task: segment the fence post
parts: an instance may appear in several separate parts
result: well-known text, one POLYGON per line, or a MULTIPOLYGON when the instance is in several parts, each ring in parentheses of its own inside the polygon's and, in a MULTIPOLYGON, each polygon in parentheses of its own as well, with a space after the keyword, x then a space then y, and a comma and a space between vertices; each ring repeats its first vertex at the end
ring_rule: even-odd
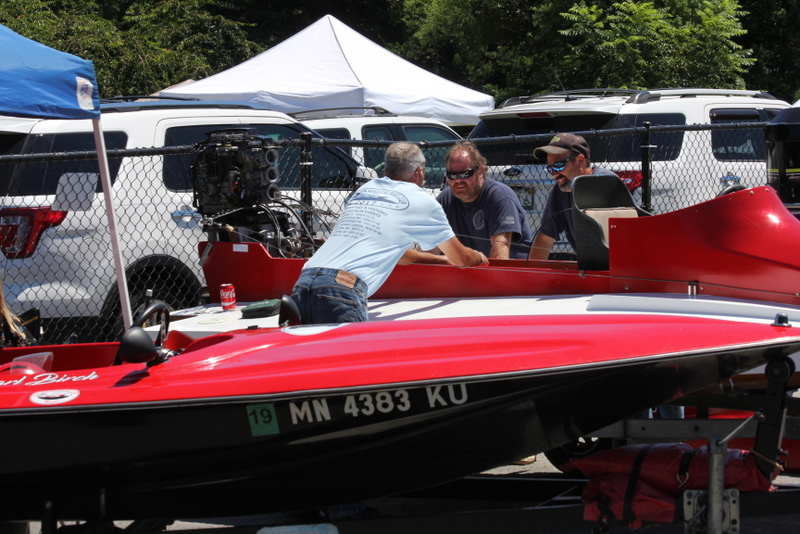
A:
POLYGON ((650 129, 651 123, 646 120, 643 124, 645 129, 641 137, 642 182, 642 209, 646 211, 651 211, 651 169, 650 165, 651 155, 651 148, 652 148, 650 136, 650 129))
MULTIPOLYGON (((300 136, 302 144, 301 149, 300 166, 301 188, 301 201, 309 206, 313 205, 312 200, 312 169, 313 161, 311 140, 313 135, 309 132, 302 132, 300 136)), ((313 224, 312 213, 307 210, 303 210, 302 219, 307 228, 313 229, 313 224)))

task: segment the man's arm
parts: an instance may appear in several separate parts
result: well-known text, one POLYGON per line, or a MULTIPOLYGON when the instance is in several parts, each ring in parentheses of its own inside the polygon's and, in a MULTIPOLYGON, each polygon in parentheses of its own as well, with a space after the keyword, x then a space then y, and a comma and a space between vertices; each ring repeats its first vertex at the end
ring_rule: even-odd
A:
POLYGON ((463 267, 470 266, 484 265, 488 264, 488 260, 483 253, 465 246, 459 241, 457 237, 453 237, 437 246, 447 257, 453 264, 463 267))
POLYGON ((510 248, 512 237, 512 232, 503 232, 493 235, 490 239, 491 243, 490 258, 509 259, 510 255, 510 248))
POLYGON ((444 255, 420 251, 413 249, 407 249, 398 262, 398 264, 407 264, 411 263, 428 264, 434 264, 453 265, 453 263, 444 255))
POLYGON ((554 243, 554 239, 540 232, 539 232, 534 239, 530 250, 529 257, 530 260, 547 260, 554 243))

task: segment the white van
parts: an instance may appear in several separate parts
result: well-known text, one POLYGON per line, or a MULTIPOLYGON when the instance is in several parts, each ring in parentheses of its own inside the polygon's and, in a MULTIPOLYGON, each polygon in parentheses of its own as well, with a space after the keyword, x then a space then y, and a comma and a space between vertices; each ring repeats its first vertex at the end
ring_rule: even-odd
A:
MULTIPOLYGON (((763 129, 713 129, 658 132, 658 126, 723 125, 731 123, 766 122, 790 105, 763 92, 738 90, 685 88, 642 90, 614 89, 586 89, 512 98, 502 103, 497 109, 482 113, 478 124, 469 135, 470 139, 564 132, 590 132, 641 127, 647 123, 655 127, 651 136, 651 210, 657 213, 675 210, 713 198, 727 187, 738 184, 749 187, 766 183, 765 162, 766 155, 763 129)), ((481 151, 488 160, 491 176, 512 186, 531 215, 532 228, 538 228, 545 201, 554 183, 542 164, 532 157, 534 147, 547 144, 549 136, 536 143, 521 141, 481 146, 481 151)), ((640 138, 629 133, 624 135, 587 136, 592 162, 617 173, 632 189, 637 189, 642 179, 642 156, 640 138)))

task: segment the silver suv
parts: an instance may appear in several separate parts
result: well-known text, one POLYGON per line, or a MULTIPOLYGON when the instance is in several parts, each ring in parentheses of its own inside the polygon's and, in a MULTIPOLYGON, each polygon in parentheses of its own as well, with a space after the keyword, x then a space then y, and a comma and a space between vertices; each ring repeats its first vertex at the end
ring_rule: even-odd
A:
MULTIPOLYGON (((497 109, 482 113, 478 124, 469 135, 470 139, 561 132, 599 132, 588 136, 593 163, 614 171, 629 184, 631 190, 637 190, 642 178, 642 158, 639 137, 631 135, 603 135, 604 131, 640 127, 647 123, 656 126, 684 126, 683 131, 653 131, 651 138, 651 209, 656 212, 671 211, 710 199, 730 185, 741 184, 748 187, 766 183, 764 129, 709 129, 694 131, 686 125, 718 125, 747 122, 765 122, 790 105, 763 92, 690 88, 680 89, 629 90, 623 89, 586 89, 512 98, 502 103, 497 109)), ((488 159, 492 176, 513 186, 529 212, 533 228, 538 228, 545 201, 554 182, 532 155, 533 148, 546 144, 550 137, 544 136, 537 143, 521 140, 500 144, 481 145, 481 150, 488 159)))
MULTIPOLYGON (((191 172, 194 155, 186 152, 151 156, 143 149, 192 145, 208 139, 209 132, 233 129, 249 129, 275 140, 294 138, 311 130, 288 115, 239 103, 161 100, 102 104, 102 122, 107 146, 121 243, 134 316, 148 301, 144 291, 153 289, 153 297, 176 309, 197 304, 205 284, 197 253, 198 243, 205 239, 200 216, 194 208, 191 172), (141 157, 114 157, 113 149, 143 148, 141 157)), ((96 160, 39 160, 17 163, 12 158, 0 163, 0 240, 3 286, 7 300, 16 312, 39 307, 48 341, 63 341, 73 332, 81 332, 81 341, 113 338, 120 323, 118 296, 96 160)), ((3 155, 59 153, 94 150, 91 121, 44 120, 0 117, 0 145, 3 155)), ((335 204, 355 185, 376 175, 372 170, 361 167, 342 150, 328 147, 313 147, 312 185, 327 195, 315 194, 314 206, 321 207, 333 196, 335 204)), ((300 187, 300 147, 280 149, 278 186, 284 191, 300 187)))
MULTIPOLYGON (((296 118, 326 138, 374 141, 408 141, 417 143, 428 142, 453 142, 462 138, 458 133, 441 121, 428 118, 412 116, 398 116, 380 107, 368 108, 342 108, 313 110, 291 114, 296 118)), ((427 162, 425 186, 436 189, 442 186, 444 175, 444 157, 448 147, 428 148, 423 147, 427 162)), ((349 148, 350 153, 357 161, 381 174, 386 147, 365 147, 360 146, 349 148)))

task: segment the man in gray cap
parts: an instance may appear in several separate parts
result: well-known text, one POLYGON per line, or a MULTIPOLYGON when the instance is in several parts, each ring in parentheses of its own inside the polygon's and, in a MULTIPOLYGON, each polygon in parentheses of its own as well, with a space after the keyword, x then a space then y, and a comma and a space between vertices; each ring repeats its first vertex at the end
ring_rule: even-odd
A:
POLYGON ((549 144, 534 150, 534 156, 547 162, 546 170, 555 178, 558 187, 554 187, 547 199, 540 228, 532 244, 528 259, 547 259, 557 238, 563 231, 574 250, 575 246, 574 232, 571 213, 572 203, 572 181, 578 176, 593 174, 608 174, 616 176, 613 172, 603 168, 591 166, 589 146, 584 138, 570 133, 559 133, 552 138, 549 144))

